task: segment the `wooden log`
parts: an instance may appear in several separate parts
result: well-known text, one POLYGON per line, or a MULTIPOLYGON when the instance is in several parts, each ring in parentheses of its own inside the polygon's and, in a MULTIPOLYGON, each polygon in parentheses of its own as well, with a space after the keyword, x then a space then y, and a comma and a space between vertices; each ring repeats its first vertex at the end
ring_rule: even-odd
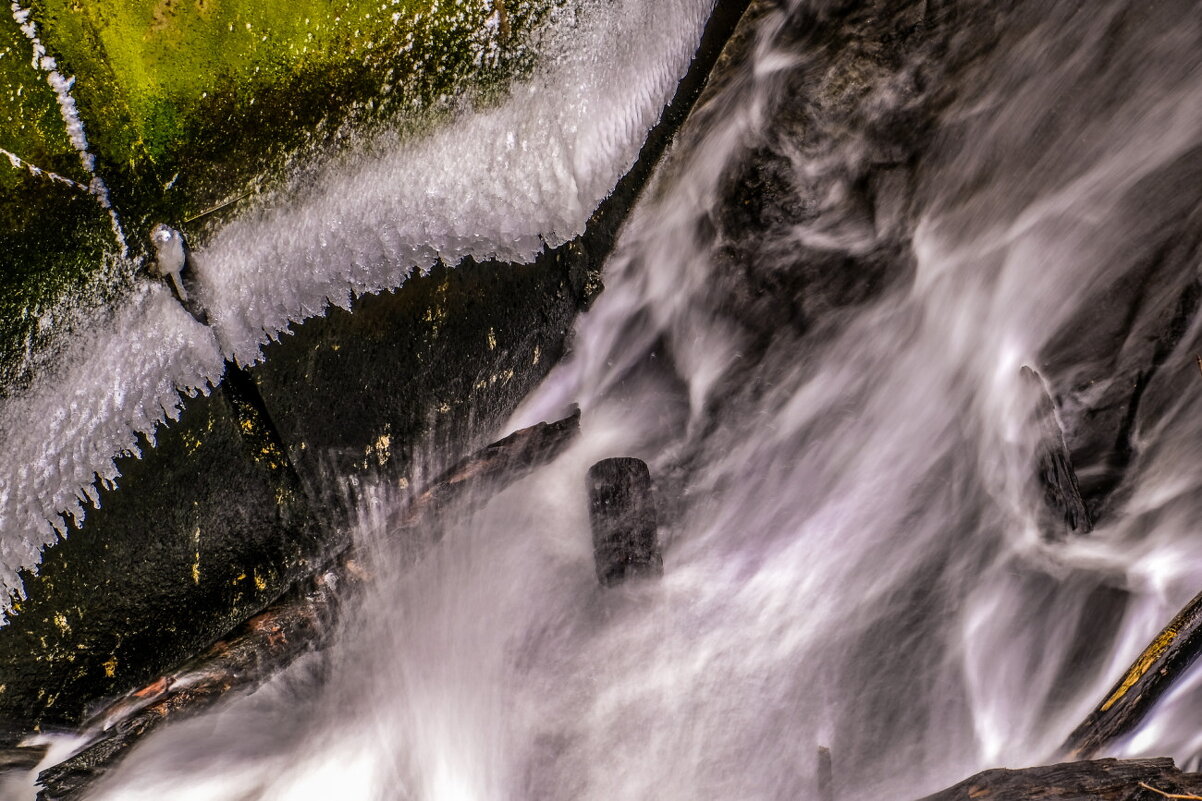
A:
POLYGON ((1099 705, 1069 736, 1061 750, 1067 757, 1077 759, 1089 758, 1134 729, 1152 709, 1157 702, 1197 659, 1202 650, 1202 592, 1190 601, 1140 654, 1099 705))
MULTIPOLYGON (((120 761, 146 735, 166 722, 192 716, 208 708, 232 691, 249 691, 293 662, 300 654, 325 646, 339 608, 367 578, 349 547, 321 570, 296 585, 274 603, 177 670, 115 700, 86 721, 81 732, 95 739, 88 747, 59 764, 42 771, 37 781, 43 788, 38 801, 80 801, 92 783, 120 761)), ((425 527, 437 528, 437 519, 453 506, 480 501, 559 455, 579 430, 579 410, 567 418, 522 429, 482 449, 435 478, 427 489, 414 495, 398 515, 394 533, 404 538, 425 527)))
POLYGON ((1064 763, 1018 770, 998 769, 984 771, 952 787, 926 797, 920 801, 1032 801, 1039 799, 1054 801, 1162 801, 1166 799, 1202 799, 1202 774, 1185 774, 1177 769, 1171 758, 1120 760, 1111 759, 1064 763))
POLYGON ((593 465, 588 474, 591 525, 593 534, 595 563, 598 579, 603 586, 612 586, 634 576, 645 575, 662 575, 663 563, 657 540, 657 522, 649 470, 644 461, 630 457, 605 459, 593 465))
POLYGON ((1043 491, 1044 503, 1052 519, 1045 527, 1049 538, 1056 539, 1069 532, 1086 533, 1092 531, 1093 523, 1083 500, 1070 453, 1056 413, 1055 405, 1040 375, 1030 367, 1024 366, 1021 370, 1022 379, 1039 395, 1033 418, 1041 433, 1035 456, 1037 479, 1043 491))

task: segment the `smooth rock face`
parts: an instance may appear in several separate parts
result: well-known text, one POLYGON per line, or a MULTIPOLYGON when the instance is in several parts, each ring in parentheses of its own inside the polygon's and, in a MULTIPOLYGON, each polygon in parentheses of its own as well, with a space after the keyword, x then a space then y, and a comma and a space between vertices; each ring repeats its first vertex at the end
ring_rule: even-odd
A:
POLYGON ((618 457, 604 460, 593 465, 588 472, 590 518, 593 532, 594 550, 597 575, 602 585, 609 587, 633 577, 663 575, 663 562, 657 539, 657 517, 650 474, 646 463, 639 459, 630 457, 618 457))

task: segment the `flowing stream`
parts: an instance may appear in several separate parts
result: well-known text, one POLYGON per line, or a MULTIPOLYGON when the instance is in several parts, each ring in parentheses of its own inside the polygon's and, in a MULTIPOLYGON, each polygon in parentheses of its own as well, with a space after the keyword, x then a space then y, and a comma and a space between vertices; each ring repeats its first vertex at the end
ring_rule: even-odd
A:
MULTIPOLYGON (((96 790, 104 801, 399 799, 813 799, 819 746, 831 748, 837 797, 917 798, 989 766, 1045 763, 1136 653, 1202 585, 1202 383, 1193 356, 1200 325, 1188 313, 1159 359, 1130 434, 1133 455, 1090 532, 1048 536, 1032 462, 1039 435, 1023 364, 1046 371, 1071 446, 1124 375, 1114 353, 1136 353, 1173 311, 1178 291, 1197 279, 1202 132, 1202 21, 1192 3, 1006 4, 973 18, 974 29, 939 31, 877 77, 867 68, 858 132, 813 99, 806 127, 789 127, 797 86, 837 84, 807 32, 833 24, 825 4, 792 0, 762 15, 746 57, 696 114, 629 221, 605 274, 606 290, 578 325, 574 350, 511 420, 513 429, 581 406, 583 435, 564 456, 455 522, 443 542, 411 571, 390 570, 389 487, 364 488, 357 537, 378 576, 360 611, 344 620, 338 644, 219 711, 157 733, 96 790), (650 463, 660 501, 665 576, 602 590, 594 577, 583 475, 597 458, 636 455, 650 463), (750 262, 730 210, 749 158, 785 165, 788 216, 761 227, 750 262), (898 181, 879 181, 866 207, 857 187, 879 171, 899 113, 922 104, 933 121, 898 181), (817 265, 794 309, 777 319, 801 253, 817 265), (842 287, 860 279, 881 252, 895 253, 895 266, 863 293, 842 287), (962 59, 935 84, 924 71, 933 58, 962 59)), ((1195 768, 1202 753, 1202 674, 1193 673, 1113 755, 1170 755, 1195 768)), ((1101 480, 1102 467, 1081 463, 1083 487, 1101 480)), ((912 3, 914 14, 938 15, 942 3, 912 3)))

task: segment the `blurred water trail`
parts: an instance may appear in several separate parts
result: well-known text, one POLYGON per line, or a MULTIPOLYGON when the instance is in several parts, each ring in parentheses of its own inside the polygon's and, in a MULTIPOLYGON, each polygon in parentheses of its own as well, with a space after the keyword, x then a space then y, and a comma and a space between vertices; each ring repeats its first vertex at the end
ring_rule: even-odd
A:
MULTIPOLYGON (((1047 537, 1033 461, 1041 433, 1023 364, 1046 370, 1069 445, 1080 444, 1103 416, 1097 400, 1125 381, 1116 354, 1139 353, 1181 287, 1197 281, 1197 251, 1161 247, 1193 236, 1202 132, 1202 24, 1189 3, 1102 3, 1074 9, 1018 2, 982 10, 966 31, 936 3, 897 4, 944 38, 890 68, 856 106, 872 136, 839 125, 839 101, 798 102, 797 85, 846 87, 853 78, 828 70, 806 32, 830 23, 834 3, 778 3, 760 19, 749 57, 701 109, 627 227, 605 274, 606 290, 578 326, 575 352, 518 411, 513 428, 556 416, 572 401, 583 407, 583 436, 568 453, 470 515, 450 522, 444 541, 414 570, 396 571, 388 514, 398 501, 388 487, 363 488, 357 536, 377 576, 372 592, 345 624, 339 644, 219 713, 169 729, 143 745, 95 797, 106 800, 173 799, 791 799, 816 797, 816 747, 830 746, 835 797, 916 798, 988 766, 1043 763, 1149 638, 1202 584, 1202 392, 1192 355, 1200 328, 1188 313, 1155 357, 1161 367, 1127 427, 1133 448, 1115 492, 1090 496, 1100 513, 1088 537, 1047 537), (583 479, 589 464, 619 454, 648 461, 664 508, 665 577, 602 591, 594 577, 583 479), (776 202, 796 213, 755 231, 754 260, 745 258, 731 206, 750 163, 783 165, 776 202), (889 121, 925 102, 932 117, 920 169, 874 150, 905 132, 889 121), (895 257, 889 270, 864 291, 855 280, 883 252, 895 257), (864 201, 861 186, 886 162, 902 173, 864 201), (924 83, 924 68, 960 53, 958 71, 924 83), (806 287, 794 297, 790 278, 806 268, 806 287), (781 128, 801 108, 808 125, 781 128)), ((1196 674, 1115 753, 1200 759, 1202 678, 1196 674)), ((1105 464, 1084 460, 1082 487, 1101 487, 1105 464)))

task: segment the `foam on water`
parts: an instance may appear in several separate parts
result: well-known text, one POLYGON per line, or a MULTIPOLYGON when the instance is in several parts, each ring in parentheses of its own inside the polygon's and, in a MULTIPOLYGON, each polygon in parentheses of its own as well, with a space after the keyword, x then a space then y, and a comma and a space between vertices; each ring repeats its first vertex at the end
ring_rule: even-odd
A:
POLYGON ((324 312, 329 302, 345 307, 356 294, 398 287, 413 269, 425 270, 439 259, 452 264, 467 256, 528 262, 545 246, 560 244, 581 232, 588 216, 633 163, 646 134, 669 99, 698 42, 712 0, 587 0, 558 11, 538 40, 536 69, 493 106, 466 113, 418 141, 388 136, 359 143, 217 233, 212 242, 194 254, 200 285, 219 344, 157 290, 144 290, 100 326, 87 326, 66 346, 60 367, 39 377, 35 386, 0 409, 0 461, 13 467, 0 480, 0 588, 15 588, 16 570, 36 564, 40 547, 53 538, 61 510, 80 516, 93 477, 115 481, 114 455, 136 448, 137 438, 176 414, 179 392, 203 391, 221 379, 224 356, 246 364, 259 358, 261 346, 292 323, 324 312))

